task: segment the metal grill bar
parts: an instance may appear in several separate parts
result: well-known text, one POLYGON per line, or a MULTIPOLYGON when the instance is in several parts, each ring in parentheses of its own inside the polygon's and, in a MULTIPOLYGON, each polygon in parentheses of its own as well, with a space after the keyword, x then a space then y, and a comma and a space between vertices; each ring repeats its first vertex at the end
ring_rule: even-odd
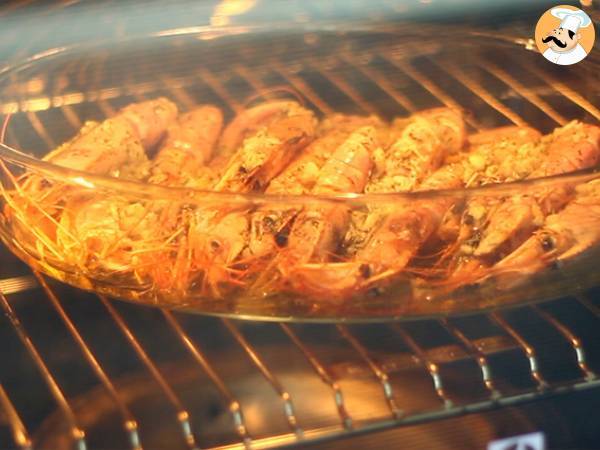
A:
POLYGON ((280 324, 281 327, 291 340, 302 353, 323 381, 333 390, 335 403, 344 428, 351 429, 353 425, 352 420, 346 409, 343 394, 339 385, 326 367, 320 362, 316 356, 299 338, 292 330, 290 326, 286 324, 280 324))
POLYGON ((113 384, 79 332, 77 328, 67 314, 55 293, 51 290, 43 276, 37 272, 33 272, 36 278, 77 344, 91 368, 99 379, 117 407, 124 421, 123 426, 128 436, 130 445, 133 450, 142 450, 142 446, 139 437, 137 422, 121 398, 113 384))
POLYGON ((436 393, 443 403, 445 408, 449 408, 453 406, 453 403, 446 393, 443 384, 442 378, 441 378, 438 365, 429 358, 421 347, 417 343, 411 335, 399 324, 393 324, 393 329, 401 336, 403 340, 413 352, 418 361, 429 373, 432 379, 436 393))
POLYGON ((600 110, 581 95, 563 82, 555 78, 550 76, 532 65, 524 65, 523 68, 539 77, 541 79, 547 84, 555 89, 567 98, 597 119, 600 120, 600 110))
POLYGON ((240 113, 243 109, 243 105, 237 101, 234 97, 231 96, 221 83, 218 78, 212 74, 209 70, 202 68, 204 69, 200 69, 200 74, 203 82, 205 82, 212 89, 233 109, 235 113, 240 113))
POLYGON ((206 357, 200 350, 197 344, 195 344, 183 329, 171 312, 165 310, 163 313, 168 323, 173 329, 184 345, 196 361, 202 368, 217 388, 219 392, 228 402, 229 410, 232 416, 236 431, 246 447, 250 447, 251 443, 251 438, 248 433, 245 423, 243 413, 240 404, 235 398, 224 382, 211 365, 206 357))
POLYGON ((444 318, 439 320, 443 327, 447 329, 465 349, 475 357, 477 363, 480 368, 483 381, 485 386, 490 392, 492 400, 501 396, 499 391, 495 387, 493 382, 491 369, 487 360, 487 359, 479 347, 469 340, 459 328, 454 325, 447 319, 444 318))
POLYGON ((538 389, 543 390, 549 386, 542 376, 539 370, 539 365, 535 351, 533 347, 518 333, 514 327, 509 324, 501 314, 497 312, 493 312, 488 316, 517 342, 524 352, 529 362, 530 373, 533 379, 538 384, 538 389))
POLYGON ((565 125, 568 121, 549 104, 518 81, 505 71, 499 67, 482 61, 479 65, 504 83, 513 89, 524 98, 525 98, 537 107, 561 126, 565 125))
POLYGON ((321 111, 325 114, 333 114, 335 111, 325 102, 321 98, 310 86, 299 77, 283 67, 277 62, 273 62, 272 66, 278 74, 279 74, 297 90, 305 96, 321 111))
POLYGON ((31 449, 32 443, 26 428, 9 398, 2 384, 0 384, 0 406, 5 412, 12 430, 13 438, 16 444, 21 448, 25 450, 31 449))
POLYGON ((152 361, 140 343, 124 321, 123 317, 119 314, 106 297, 102 296, 98 296, 112 318, 121 330, 129 343, 133 348, 140 359, 152 376, 177 412, 177 419, 180 424, 184 437, 190 449, 197 449, 190 422, 190 417, 188 411, 184 408, 183 404, 152 361))
POLYGON ((342 57, 345 62, 353 66, 367 78, 371 80, 375 84, 407 112, 414 113, 417 109, 410 99, 401 93, 396 89, 393 86, 387 79, 377 73, 366 64, 356 64, 351 57, 347 55, 343 55, 342 57))
POLYGON ((30 121, 32 126, 38 134, 42 139, 48 148, 49 149, 53 149, 57 146, 46 130, 45 127, 34 112, 31 111, 27 113, 27 116, 30 121))
MULTIPOLYGON (((410 78, 440 101, 443 104, 450 108, 461 110, 465 110, 462 106, 447 94, 428 78, 421 74, 409 64, 403 61, 397 61, 381 54, 380 57, 404 73, 410 78)), ((480 131, 483 127, 479 124, 475 118, 468 116, 466 117, 467 123, 480 131)))
POLYGON ((245 351, 257 368, 278 394, 284 403, 284 412, 289 426, 300 440, 303 436, 303 431, 299 426, 296 416, 291 396, 288 391, 284 389, 282 385, 272 372, 271 372, 255 350, 249 343, 234 324, 229 319, 223 319, 222 322, 231 333, 238 343, 245 351))
POLYGON ((600 308, 594 304, 592 302, 587 295, 581 294, 576 296, 577 300, 581 303, 590 311, 597 317, 600 318, 600 308))
POLYGON ((536 305, 532 305, 531 308, 545 320, 558 330, 571 345, 575 352, 578 365, 586 379, 590 380, 596 378, 595 373, 588 368, 585 351, 582 346, 579 338, 565 325, 546 311, 536 305))
POLYGON ((87 446, 86 444, 84 431, 80 428, 73 412, 63 393, 25 329, 15 313, 7 298, 0 291, 0 302, 5 314, 8 318, 16 332, 20 340, 31 356, 37 368, 40 372, 52 395, 60 408, 69 426, 72 437, 76 443, 78 450, 86 450, 87 446))
POLYGON ((37 286, 37 282, 36 282, 34 277, 30 276, 23 276, 17 277, 7 278, 0 280, 0 292, 6 295, 19 292, 25 291, 33 288, 37 286))
POLYGON ((466 87, 494 109, 502 114, 516 125, 521 126, 529 126, 529 124, 513 111, 500 102, 486 89, 481 85, 463 73, 462 70, 455 66, 435 60, 434 63, 458 80, 466 87))
POLYGON ((392 387, 389 381, 389 377, 385 370, 370 357, 366 349, 350 332, 346 326, 338 325, 336 327, 340 333, 350 344, 354 349, 367 364, 382 386, 384 395, 391 412, 394 419, 399 419, 403 415, 403 411, 397 407, 392 387))
POLYGON ((169 80, 161 76, 162 81, 166 85, 168 90, 172 93, 176 100, 180 102, 189 110, 193 109, 196 103, 186 91, 183 87, 177 86, 173 86, 169 80))
POLYGON ((326 69, 322 67, 319 70, 319 62, 314 62, 313 60, 312 64, 316 71, 320 73, 342 92, 356 104, 366 113, 376 115, 378 114, 377 110, 372 106, 371 102, 367 102, 358 92, 357 90, 339 75, 331 70, 326 69))

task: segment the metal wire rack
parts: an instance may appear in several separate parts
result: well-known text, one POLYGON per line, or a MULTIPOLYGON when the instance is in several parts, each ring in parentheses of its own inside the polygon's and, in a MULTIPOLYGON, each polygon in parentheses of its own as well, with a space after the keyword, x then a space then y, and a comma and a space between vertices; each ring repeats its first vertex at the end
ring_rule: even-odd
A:
MULTIPOLYGON (((171 448, 262 448, 311 442, 444 418, 511 405, 562 393, 593 388, 600 384, 599 309, 594 291, 548 303, 466 317, 403 323, 359 325, 315 325, 250 323, 227 319, 195 317, 123 304, 67 288, 26 269, 6 254, 0 280, 0 335, 8 350, 0 371, 0 443, 3 448, 140 448, 156 446, 156 427, 165 430, 171 448), (23 391, 31 389, 41 405, 33 412, 23 391)), ((101 89, 31 98, 4 103, 0 108, 21 120, 7 135, 13 145, 40 143, 50 149, 62 140, 45 125, 50 120, 61 120, 76 130, 82 125, 81 108, 92 102, 104 116, 113 114, 122 98, 141 100, 163 89, 185 108, 196 104, 199 84, 233 114, 244 107, 238 88, 244 84, 247 93, 260 92, 275 82, 293 87, 324 115, 348 106, 364 113, 411 112, 439 104, 455 108, 477 107, 469 122, 475 130, 505 122, 523 125, 534 123, 546 128, 567 123, 567 115, 600 121, 600 110, 582 93, 590 82, 583 77, 568 85, 553 73, 533 64, 507 70, 500 63, 482 59, 479 67, 466 69, 448 60, 422 58, 415 62, 391 53, 363 55, 342 52, 327 59, 307 59, 292 68, 273 58, 258 71, 239 60, 226 75, 204 67, 194 78, 161 78, 149 84, 132 82, 119 89, 101 89), (527 74, 528 83, 515 73, 527 74)))

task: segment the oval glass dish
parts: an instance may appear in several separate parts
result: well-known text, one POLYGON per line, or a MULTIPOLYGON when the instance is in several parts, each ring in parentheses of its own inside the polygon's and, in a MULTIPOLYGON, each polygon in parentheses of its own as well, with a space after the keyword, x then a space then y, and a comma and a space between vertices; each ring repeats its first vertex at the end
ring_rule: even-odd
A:
MULTIPOLYGON (((0 152, 1 208, 0 235, 6 246, 35 269, 74 286, 132 302, 194 312, 268 320, 391 320, 463 313, 548 299, 597 285, 600 275, 594 268, 599 259, 600 199, 598 121, 600 88, 595 78, 600 66, 594 54, 574 67, 554 67, 532 49, 530 41, 458 30, 421 27, 417 30, 314 28, 240 28, 176 30, 149 36, 51 50, 2 71, 0 85, 4 123, 0 152), (370 154, 362 185, 354 190, 335 187, 353 178, 344 169, 351 159, 331 157, 336 181, 314 191, 263 193, 272 178, 284 170, 250 172, 242 163, 234 177, 251 177, 252 187, 241 190, 163 186, 112 165, 114 154, 97 151, 83 171, 77 164, 53 162, 50 153, 65 142, 110 117, 122 117, 121 107, 164 97, 182 113, 207 104, 219 107, 228 125, 250 107, 280 100, 297 102, 320 130, 337 113, 385 124, 384 138, 376 128, 378 144, 372 150, 361 140, 360 150, 370 154), (416 164, 423 148, 435 148, 442 142, 454 147, 428 166, 416 164), (393 166, 405 171, 390 178, 393 188, 376 189, 367 186, 393 166), (271 251, 255 253, 252 247, 268 238, 271 251), (385 151, 400 139, 399 155, 385 151), (402 183, 412 176, 415 182, 400 193, 402 183)), ((156 135, 146 147, 151 159, 162 136, 156 135)), ((136 130, 151 128, 136 122, 136 130)))

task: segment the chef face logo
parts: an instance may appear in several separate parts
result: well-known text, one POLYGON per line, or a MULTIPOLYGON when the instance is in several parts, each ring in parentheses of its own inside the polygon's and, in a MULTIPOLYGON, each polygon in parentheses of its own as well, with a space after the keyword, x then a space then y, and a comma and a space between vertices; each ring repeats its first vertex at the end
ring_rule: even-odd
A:
POLYGON ((536 43, 539 50, 548 61, 560 65, 569 65, 577 63, 584 59, 593 47, 595 35, 593 24, 588 15, 578 8, 567 5, 560 5, 545 12, 537 23, 535 34, 536 43))

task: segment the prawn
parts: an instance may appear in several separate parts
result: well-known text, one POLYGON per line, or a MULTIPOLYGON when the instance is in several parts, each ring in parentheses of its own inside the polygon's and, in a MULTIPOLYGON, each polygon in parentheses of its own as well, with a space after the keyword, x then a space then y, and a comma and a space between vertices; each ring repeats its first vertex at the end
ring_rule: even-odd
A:
MULTIPOLYGON (((164 97, 128 106, 101 123, 87 122, 76 136, 45 156, 43 160, 68 168, 99 174, 141 179, 148 168, 149 163, 146 153, 164 133, 177 114, 177 106, 164 97), (149 128, 142 121, 149 120, 155 128, 149 128)), ((67 237, 70 233, 60 225, 61 217, 72 206, 78 209, 78 203, 85 202, 85 195, 69 186, 57 183, 37 174, 26 173, 19 182, 15 182, 15 193, 19 196, 19 200, 7 197, 9 213, 18 225, 16 233, 22 237, 21 242, 31 242, 41 256, 49 251, 62 259, 64 252, 53 251, 53 244, 56 240, 58 229, 67 237)), ((71 235, 69 239, 77 241, 76 236, 71 235)))
MULTIPOLYGON (((447 108, 437 108, 418 113, 406 118, 395 119, 388 135, 396 140, 385 150, 379 150, 374 153, 375 172, 364 189, 366 193, 404 192, 413 190, 428 176, 441 166, 448 157, 458 155, 467 140, 463 114, 459 111, 447 108)), ((366 244, 373 232, 381 226, 383 220, 390 211, 388 206, 353 211, 351 215, 351 225, 344 239, 344 247, 349 255, 356 254, 366 244)))
MULTIPOLYGON (((267 102, 276 104, 277 107, 260 105, 252 109, 278 111, 268 115, 269 119, 259 127, 255 133, 244 139, 240 146, 224 166, 221 176, 212 189, 216 191, 243 192, 263 189, 314 139, 317 123, 313 113, 294 102, 267 102)), ((248 206, 241 206, 229 211, 221 209, 204 208, 195 212, 192 216, 189 229, 188 240, 192 253, 193 266, 201 272, 203 292, 210 292, 213 296, 220 297, 222 286, 239 284, 239 273, 232 267, 240 262, 238 258, 247 246, 250 210, 248 206)), ((249 125, 246 118, 244 124, 250 129, 243 132, 236 129, 243 135, 255 129, 256 124, 249 125)), ((264 117, 259 114, 260 121, 264 121, 264 117)))
MULTIPOLYGON (((547 215, 559 211, 571 198, 573 194, 573 186, 565 184, 557 187, 537 189, 532 195, 514 196, 506 200, 493 212, 483 232, 481 241, 473 253, 476 256, 490 255, 508 241, 519 242, 518 235, 527 235, 541 224, 547 215)), ((549 138, 546 158, 541 160, 538 168, 532 172, 528 178, 534 178, 551 176, 592 167, 600 161, 600 127, 574 121, 556 130, 549 138)))
POLYGON ((153 160, 149 182, 164 185, 184 185, 188 180, 193 179, 199 170, 210 160, 223 125, 223 114, 218 107, 211 105, 204 105, 181 115, 175 123, 169 127, 165 141, 153 160))
MULTIPOLYGON (((372 125, 376 129, 378 134, 385 133, 386 126, 381 120, 374 116, 365 117, 336 114, 323 120, 317 130, 317 139, 308 146, 297 159, 280 174, 272 180, 265 192, 270 195, 301 195, 310 193, 315 186, 322 168, 333 153, 352 133, 363 126, 372 125)), ((251 215, 250 236, 247 250, 249 255, 258 258, 271 254, 286 243, 289 225, 298 212, 298 208, 286 206, 278 208, 274 207, 262 208, 251 215)))
POLYGON ((597 179, 576 188, 576 196, 566 207, 559 212, 546 217, 542 226, 530 237, 510 254, 494 265, 489 271, 487 276, 495 276, 499 287, 505 289, 513 287, 523 282, 529 276, 539 272, 552 264, 560 263, 583 253, 600 241, 600 183, 597 179))
POLYGON ((264 189, 273 177, 280 173, 296 156, 301 150, 314 139, 316 124, 316 119, 311 111, 294 102, 288 102, 289 106, 284 116, 274 120, 243 141, 240 147, 226 165, 222 176, 213 189, 217 191, 242 192, 264 189))
MULTIPOLYGON (((188 277, 181 266, 179 246, 185 243, 185 230, 188 222, 185 204, 162 201, 131 200, 124 197, 100 198, 96 195, 86 200, 76 199, 70 203, 61 217, 61 225, 68 233, 59 232, 58 239, 63 248, 68 249, 74 263, 83 268, 93 268, 110 272, 132 270, 138 280, 150 280, 157 287, 164 288, 188 277), (168 262, 176 261, 174 271, 168 262)), ((220 111, 214 107, 204 106, 181 116, 168 128, 167 137, 152 162, 151 171, 154 182, 161 184, 187 184, 186 178, 193 178, 193 173, 184 171, 180 175, 174 172, 173 162, 182 159, 182 149, 186 150, 185 158, 189 167, 207 169, 202 164, 212 152, 221 128, 220 111)))
MULTIPOLYGON (((273 263, 284 277, 294 285, 296 282, 296 270, 310 261, 325 261, 343 236, 349 223, 350 214, 348 208, 344 205, 333 204, 311 208, 299 213, 290 229, 287 245, 273 263)), ((372 167, 372 154, 378 147, 377 134, 374 127, 366 126, 354 131, 333 153, 323 166, 312 192, 317 195, 341 193, 354 193, 361 192, 366 184, 372 167)))

